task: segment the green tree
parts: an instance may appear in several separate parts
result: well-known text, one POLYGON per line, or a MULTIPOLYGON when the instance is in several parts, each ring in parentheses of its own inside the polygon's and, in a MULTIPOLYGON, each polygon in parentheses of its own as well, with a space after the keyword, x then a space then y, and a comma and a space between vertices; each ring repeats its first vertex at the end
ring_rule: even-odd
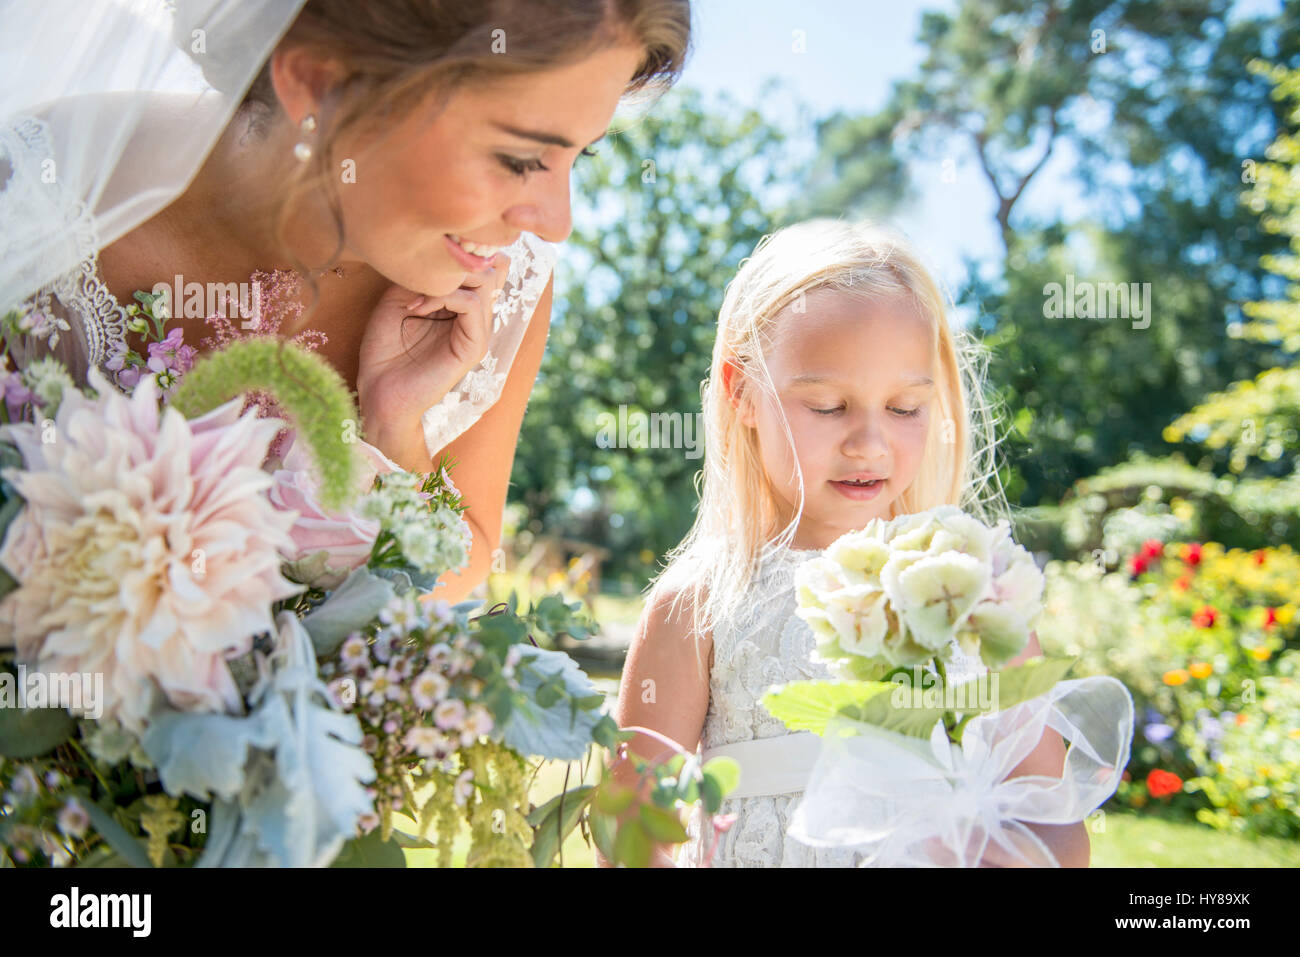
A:
POLYGON ((1227 449, 1231 471, 1245 474, 1252 463, 1295 468, 1300 450, 1300 281, 1300 70, 1255 63, 1251 67, 1274 82, 1274 98, 1288 105, 1288 129, 1280 133, 1266 152, 1267 160, 1249 168, 1253 187, 1245 197, 1247 207, 1260 214, 1264 230, 1287 238, 1288 253, 1263 257, 1262 265, 1287 283, 1284 298, 1246 303, 1244 310, 1251 319, 1239 330, 1243 336, 1275 347, 1286 361, 1252 378, 1235 382, 1226 390, 1214 393, 1170 425, 1164 435, 1170 443, 1190 438, 1212 449, 1227 449))
POLYGON ((590 197, 592 205, 579 216, 558 268, 555 314, 542 369, 525 418, 512 477, 512 498, 525 507, 524 529, 575 538, 613 549, 611 572, 644 576, 655 561, 684 535, 692 521, 703 448, 601 448, 597 441, 601 425, 621 413, 675 415, 684 427, 700 410, 700 383, 708 373, 718 314, 726 284, 763 235, 780 226, 782 204, 797 182, 783 147, 785 137, 753 110, 742 110, 728 101, 706 103, 697 93, 679 87, 654 106, 651 112, 601 145, 597 156, 575 172, 574 197, 590 197))
POLYGON ((989 374, 1010 408, 1018 410, 1008 453, 1018 475, 1007 483, 1013 496, 1026 505, 1059 499, 1075 479, 1141 451, 1163 453, 1162 429, 1203 394, 1256 371, 1268 358, 1258 344, 1226 334, 1242 303, 1263 290, 1259 258, 1279 248, 1240 204, 1242 162, 1261 154, 1280 118, 1264 81, 1244 65, 1272 45, 1284 61, 1300 54, 1300 4, 1288 2, 1279 17, 1230 20, 1230 0, 1073 0, 963 0, 954 13, 926 13, 919 37, 927 52, 916 76, 896 84, 884 109, 870 117, 832 117, 819 130, 822 150, 807 211, 886 212, 920 186, 906 175, 919 157, 970 155, 993 194, 995 219, 1005 255, 991 272, 973 261, 959 300, 977 311, 977 328, 995 349, 989 374), (1153 316, 1145 329, 1124 320, 1048 319, 1045 287, 1072 277, 1088 282, 1150 284, 1153 316), (1080 222, 1028 211, 1025 198, 1047 164, 1057 155, 1067 159, 1090 204, 1080 222))

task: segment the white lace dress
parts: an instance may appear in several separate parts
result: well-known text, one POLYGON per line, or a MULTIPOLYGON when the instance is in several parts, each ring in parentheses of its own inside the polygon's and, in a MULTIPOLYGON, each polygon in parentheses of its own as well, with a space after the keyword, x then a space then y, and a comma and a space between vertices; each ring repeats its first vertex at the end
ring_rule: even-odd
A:
MULTIPOLYGON (((774 551, 760 563, 745 600, 738 603, 739 612, 733 619, 716 622, 713 631, 713 664, 709 679, 710 697, 701 743, 702 750, 760 739, 775 738, 789 734, 787 727, 764 709, 759 700, 772 685, 790 681, 832 677, 827 668, 810 660, 815 643, 810 627, 795 615, 794 570, 800 562, 822 555, 822 551, 786 548, 774 551)), ((802 793, 794 789, 788 793, 727 799, 720 813, 737 815, 736 821, 721 836, 708 867, 853 867, 861 858, 846 849, 809 847, 786 836, 790 815, 802 793)), ((711 848, 696 819, 687 827, 691 840, 678 849, 678 866, 704 866, 711 848)))

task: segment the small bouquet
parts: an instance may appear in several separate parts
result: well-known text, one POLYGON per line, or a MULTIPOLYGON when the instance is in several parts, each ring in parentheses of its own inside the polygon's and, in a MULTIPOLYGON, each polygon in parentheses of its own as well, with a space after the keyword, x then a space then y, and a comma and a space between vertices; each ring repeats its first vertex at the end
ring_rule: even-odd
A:
MULTIPOLYGON (((405 847, 436 848, 439 864, 451 864, 453 839, 468 824, 470 865, 549 866, 565 837, 580 825, 613 839, 618 833, 595 786, 569 791, 535 809, 528 794, 538 760, 576 760, 625 740, 590 681, 567 655, 538 646, 563 634, 584 638, 591 629, 559 595, 524 611, 512 600, 488 611, 436 600, 437 579, 468 561, 471 534, 445 460, 430 475, 406 473, 361 439, 353 400, 336 372, 307 349, 270 338, 246 338, 197 360, 165 326, 151 296, 140 294, 158 347, 125 394, 93 369, 84 393, 52 358, 8 375, 0 453, 0 865, 264 866, 403 865, 405 847), (285 418, 261 417, 244 403, 250 391, 270 396, 285 418)), ((681 801, 648 814, 658 825, 689 808, 681 801)), ((10 313, 3 327, 22 329, 10 313)))
POLYGON ((1011 669, 1004 666, 1024 649, 1041 608, 1043 577, 1030 555, 1013 541, 1005 519, 992 528, 952 505, 871 524, 846 535, 796 570, 797 614, 809 624, 817 639, 816 656, 839 672, 840 680, 795 682, 770 689, 762 703, 793 731, 812 731, 822 736, 822 751, 789 828, 793 838, 815 846, 856 846, 872 865, 975 866, 987 855, 1034 866, 1057 866, 1053 854, 1025 823, 1064 824, 1081 821, 1115 791, 1128 758, 1133 722, 1131 697, 1122 684, 1109 676, 1062 681, 1075 659, 1037 658, 1011 669), (1008 776, 1037 745, 1046 727, 1070 741, 1062 776, 1008 776))

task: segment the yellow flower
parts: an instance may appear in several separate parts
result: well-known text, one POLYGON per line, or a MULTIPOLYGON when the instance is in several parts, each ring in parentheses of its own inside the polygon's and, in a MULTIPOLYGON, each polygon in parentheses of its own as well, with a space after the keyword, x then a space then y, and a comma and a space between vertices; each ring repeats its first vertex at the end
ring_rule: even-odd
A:
POLYGON ((1249 650, 1249 654, 1256 660, 1261 661, 1267 660, 1271 657, 1272 653, 1271 649, 1264 647, 1257 647, 1249 650))
POLYGON ((1163 675, 1162 681, 1167 685, 1174 686, 1183 685, 1189 678, 1189 672, 1181 668, 1168 671, 1163 675))
POLYGON ((1188 670, 1192 677, 1201 679, 1209 677, 1213 670, 1212 664, 1205 662, 1195 662, 1190 665, 1188 670))
POLYGON ((1294 617, 1297 609, 1294 603, 1289 602, 1276 608, 1275 613, 1277 622, 1284 625, 1290 624, 1294 617))
POLYGON ((1288 731, 1288 737, 1295 739, 1300 739, 1300 728, 1296 728, 1288 731))

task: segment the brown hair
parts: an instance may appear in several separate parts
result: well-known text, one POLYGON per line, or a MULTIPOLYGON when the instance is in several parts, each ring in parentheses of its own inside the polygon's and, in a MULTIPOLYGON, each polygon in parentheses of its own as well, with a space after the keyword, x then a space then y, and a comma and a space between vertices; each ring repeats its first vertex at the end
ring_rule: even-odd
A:
MULTIPOLYGON (((334 142, 348 135, 366 135, 415 108, 433 92, 442 103, 458 86, 478 77, 523 74, 574 62, 625 37, 643 46, 644 56, 628 86, 628 93, 667 88, 680 76, 690 44, 690 0, 485 0, 469 3, 459 0, 309 0, 278 45, 306 47, 342 63, 348 75, 327 97, 320 117, 317 146, 310 161, 295 165, 272 219, 276 242, 283 246, 288 215, 297 199, 324 187, 338 232, 336 252, 322 268, 332 265, 344 247, 344 229, 336 174, 328 168, 334 142)), ((278 110, 268 60, 244 97, 240 112, 254 133, 262 132, 278 110)), ((311 285, 314 305, 319 292, 307 266, 294 259, 298 270, 311 285)))

